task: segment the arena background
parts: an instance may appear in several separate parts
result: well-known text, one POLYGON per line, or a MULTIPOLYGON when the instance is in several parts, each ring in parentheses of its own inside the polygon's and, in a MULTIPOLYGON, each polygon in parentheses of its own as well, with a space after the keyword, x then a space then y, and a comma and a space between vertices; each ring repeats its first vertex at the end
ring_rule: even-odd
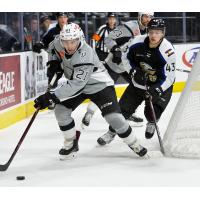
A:
MULTIPOLYGON (((47 55, 44 50, 40 55, 31 51, 32 45, 27 45, 25 39, 30 39, 32 44, 35 42, 40 40, 40 25, 39 20, 42 15, 49 15, 54 23, 56 21, 55 12, 0 12, 0 47, 7 41, 2 37, 2 33, 5 32, 10 35, 14 35, 17 41, 17 47, 6 50, 1 50, 0 57, 0 129, 4 128, 20 120, 30 116, 34 112, 33 103, 34 98, 44 92, 47 86, 46 69, 47 55), (37 23, 37 30, 33 38, 31 31, 31 25, 33 18, 37 23)), ((181 92, 184 87, 186 81, 197 53, 200 47, 200 13, 196 12, 155 12, 154 16, 165 20, 167 29, 166 34, 167 39, 171 41, 175 47, 177 56, 177 66, 176 81, 174 89, 174 92, 181 92)), ((98 27, 107 22, 106 21, 107 12, 69 12, 69 21, 77 23, 81 26, 85 34, 87 42, 91 45, 91 37, 98 27)), ((116 12, 118 20, 119 21, 137 20, 138 12, 116 12)), ((119 79, 116 86, 117 96, 120 97, 126 86, 126 83, 123 79, 119 79)))

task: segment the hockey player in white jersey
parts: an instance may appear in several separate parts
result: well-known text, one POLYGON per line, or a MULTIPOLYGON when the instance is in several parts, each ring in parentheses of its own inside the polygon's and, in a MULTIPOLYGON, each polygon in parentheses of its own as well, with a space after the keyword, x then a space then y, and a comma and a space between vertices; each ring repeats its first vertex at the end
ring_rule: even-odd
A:
POLYGON ((64 146, 59 152, 61 159, 65 159, 75 155, 75 153, 79 150, 78 141, 80 135, 75 128, 75 122, 71 115, 74 109, 80 105, 84 100, 88 98, 95 102, 98 106, 109 125, 116 131, 119 136, 134 152, 140 156, 144 156, 147 152, 147 149, 141 146, 133 133, 131 128, 121 113, 117 100, 114 88, 113 81, 93 50, 87 43, 80 40, 80 33, 78 25, 74 24, 68 24, 60 33, 60 35, 54 39, 49 48, 49 53, 52 64, 50 67, 52 73, 56 73, 62 71, 67 80, 66 83, 52 91, 44 94, 35 99, 35 108, 44 109, 52 102, 56 103, 55 110, 55 115, 60 129, 64 138, 64 146))
POLYGON ((148 23, 149 23, 152 18, 153 20, 154 14, 154 12, 138 12, 138 22, 140 30, 140 34, 142 35, 147 34, 147 29, 148 23))
MULTIPOLYGON (((130 82, 131 81, 127 73, 126 65, 120 61, 122 61, 122 53, 125 53, 127 49, 130 39, 131 39, 141 34, 145 34, 146 32, 146 28, 150 20, 153 18, 154 14, 153 12, 139 12, 138 15, 138 21, 136 20, 132 20, 119 25, 113 31, 109 33, 108 37, 104 38, 104 46, 106 47, 107 51, 111 51, 111 52, 106 59, 104 63, 111 77, 112 77, 115 83, 118 79, 120 75, 128 82, 130 82)), ((93 102, 89 102, 87 109, 87 111, 84 116, 82 120, 82 128, 85 128, 85 126, 89 126, 90 122, 91 119, 95 112, 98 108, 93 102)), ((128 120, 130 125, 135 127, 142 126, 143 124, 143 119, 137 116, 134 111, 127 119, 128 120)))
MULTIPOLYGON (((145 105, 144 114, 148 122, 146 127, 145 136, 148 139, 152 138, 154 134, 155 130, 155 126, 150 105, 148 100, 146 98, 146 90, 148 87, 148 91, 152 97, 152 101, 156 116, 156 120, 158 121, 168 104, 170 100, 172 93, 173 88, 173 84, 175 80, 175 53, 174 49, 172 45, 169 41, 165 39, 165 22, 161 19, 153 19, 149 22, 148 29, 148 36, 139 36, 132 40, 127 54, 127 58, 129 61, 131 69, 130 73, 132 76, 132 81, 126 89, 119 102, 122 113, 125 117, 128 116, 145 100, 145 105)), ((114 130, 110 127, 108 132, 98 139, 98 144, 104 145, 110 143, 113 139, 116 134, 114 130)))

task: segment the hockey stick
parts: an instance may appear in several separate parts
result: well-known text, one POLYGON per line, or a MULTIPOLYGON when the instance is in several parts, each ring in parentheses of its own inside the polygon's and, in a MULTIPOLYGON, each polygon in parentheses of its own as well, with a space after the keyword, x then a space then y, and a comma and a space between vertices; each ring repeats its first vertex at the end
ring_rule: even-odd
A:
POLYGON ((49 92, 57 78, 57 74, 55 73, 52 79, 48 85, 46 92, 49 92))
POLYGON ((154 122, 153 122, 155 126, 157 135, 158 137, 159 142, 160 146, 160 149, 164 156, 165 154, 164 148, 163 144, 160 134, 159 128, 157 124, 156 116, 152 101, 152 97, 148 91, 148 90, 147 88, 146 95, 146 99, 148 100, 152 113, 154 122))
POLYGON ((152 97, 150 93, 149 92, 147 84, 147 79, 146 75, 144 75, 144 79, 145 83, 146 93, 145 97, 146 99, 149 103, 151 111, 153 116, 153 121, 155 122, 153 122, 155 126, 157 135, 159 141, 160 149, 163 155, 165 155, 164 147, 163 144, 160 134, 159 128, 157 124, 156 116, 152 101, 152 97))
POLYGON ((11 163, 13 159, 18 151, 21 145, 29 130, 37 115, 39 111, 39 108, 37 108, 37 109, 34 113, 30 121, 25 130, 18 143, 16 147, 15 148, 15 149, 12 154, 7 163, 3 165, 0 165, 0 171, 6 171, 11 163))
POLYGON ((186 70, 178 68, 176 70, 180 72, 190 73, 190 70, 186 70))
POLYGON ((107 64, 107 63, 111 58, 113 56, 111 52, 109 52, 109 53, 105 60, 100 62, 104 63, 102 64, 107 64))

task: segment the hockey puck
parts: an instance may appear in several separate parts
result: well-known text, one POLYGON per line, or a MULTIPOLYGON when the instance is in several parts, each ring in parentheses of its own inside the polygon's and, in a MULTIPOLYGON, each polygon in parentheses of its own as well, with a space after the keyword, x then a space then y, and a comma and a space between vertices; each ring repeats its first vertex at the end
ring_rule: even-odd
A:
POLYGON ((25 176, 18 176, 17 175, 16 180, 25 180, 25 176))

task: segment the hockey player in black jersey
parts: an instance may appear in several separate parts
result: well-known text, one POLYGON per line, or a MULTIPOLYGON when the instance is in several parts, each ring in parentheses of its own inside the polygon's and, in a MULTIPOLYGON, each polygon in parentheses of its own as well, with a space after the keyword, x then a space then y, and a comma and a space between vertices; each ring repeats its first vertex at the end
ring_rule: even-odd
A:
MULTIPOLYGON (((165 22, 161 19, 152 19, 148 26, 148 36, 139 36, 133 40, 130 45, 129 50, 127 54, 127 58, 130 64, 130 74, 132 78, 132 81, 126 89, 119 102, 122 113, 125 117, 130 115, 145 99, 146 101, 146 91, 147 87, 152 99, 153 105, 155 112, 157 122, 161 116, 168 104, 170 100, 172 93, 173 88, 173 84, 175 80, 175 53, 174 48, 170 42, 165 38, 165 22)), ((152 114, 150 106, 148 101, 145 102, 144 114, 147 120, 145 135, 146 138, 149 139, 153 137, 155 130, 154 120, 152 114)), ((98 139, 98 144, 103 145, 110 143, 113 139, 115 135, 115 131, 111 126, 108 132, 98 139)))
POLYGON ((147 149, 140 145, 131 128, 121 113, 117 100, 114 87, 114 83, 107 71, 99 59, 94 51, 85 41, 81 40, 79 25, 71 23, 65 26, 58 36, 54 40, 50 45, 48 50, 49 54, 51 69, 50 72, 55 73, 62 70, 67 81, 52 91, 44 94, 35 99, 35 107, 41 109, 48 107, 52 102, 56 104, 54 110, 57 121, 64 138, 64 143, 63 147, 59 152, 61 159, 66 159, 70 157, 74 157, 75 153, 79 150, 78 145, 78 141, 80 133, 76 131, 74 119, 71 114, 85 99, 89 98, 98 106, 102 113, 102 115, 110 126, 114 129, 121 139, 139 156, 143 156, 147 153, 147 149))
POLYGON ((33 47, 33 51, 39 53, 41 52, 41 49, 47 49, 51 41, 52 42, 54 40, 55 36, 60 34, 60 32, 62 29, 64 25, 68 24, 68 13, 64 12, 57 12, 56 15, 57 19, 57 23, 56 26, 48 30, 49 31, 45 34, 44 34, 42 39, 41 42, 37 42, 33 47))

